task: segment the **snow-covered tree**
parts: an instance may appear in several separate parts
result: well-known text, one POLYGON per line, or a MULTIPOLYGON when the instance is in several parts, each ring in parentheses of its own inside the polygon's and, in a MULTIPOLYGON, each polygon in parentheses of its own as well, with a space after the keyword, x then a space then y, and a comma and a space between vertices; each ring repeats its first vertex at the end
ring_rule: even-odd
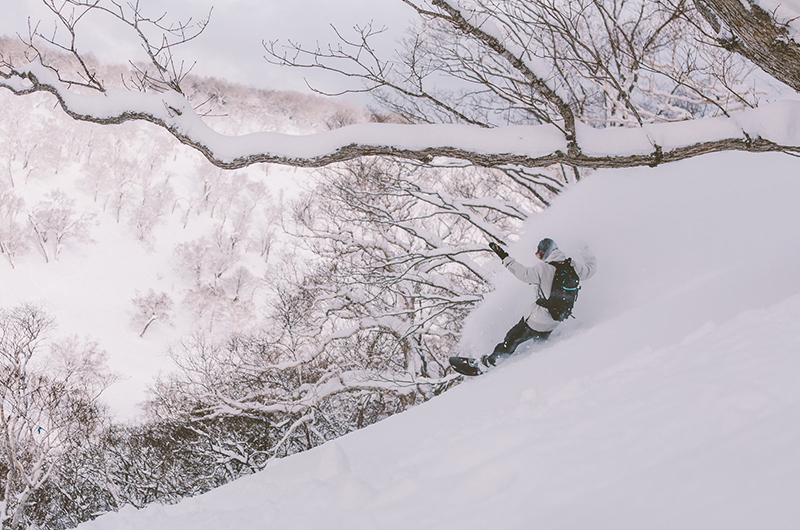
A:
POLYGON ((4 166, 7 182, 12 188, 16 186, 18 180, 25 181, 34 167, 32 160, 43 139, 43 132, 40 128, 37 134, 28 134, 24 133, 30 125, 30 117, 20 114, 11 108, 9 114, 3 118, 3 127, 7 134, 7 140, 0 145, 0 153, 4 160, 4 166))
POLYGON ((54 320, 36 306, 24 305, 0 311, 0 429, 2 456, 0 463, 4 475, 0 517, 3 527, 23 529, 32 496, 46 485, 57 462, 81 436, 96 429, 103 417, 103 409, 96 400, 112 380, 105 367, 105 353, 94 344, 73 338, 54 342, 48 336, 54 325, 54 320))
POLYGON ((57 261, 66 239, 73 238, 79 240, 90 240, 89 233, 90 223, 95 216, 90 213, 80 213, 75 210, 75 200, 67 196, 65 192, 58 189, 47 193, 46 200, 39 203, 29 212, 28 217, 31 226, 37 243, 42 252, 46 262, 57 261))
POLYGON ((25 240, 23 226, 17 218, 24 211, 25 205, 24 199, 16 195, 13 189, 7 187, 3 184, 0 184, 0 253, 4 254, 8 260, 12 268, 15 268, 15 258, 17 254, 23 252, 28 248, 25 240))
POLYGON ((152 391, 153 398, 148 405, 148 410, 155 416, 183 423, 209 439, 217 439, 219 443, 199 448, 197 459, 204 460, 213 458, 217 465, 237 465, 241 473, 249 473, 261 468, 271 459, 310 449, 327 441, 401 411, 414 401, 413 394, 374 382, 349 380, 326 358, 319 357, 313 362, 300 365, 288 363, 283 368, 280 364, 286 353, 282 345, 262 336, 239 336, 227 341, 216 341, 207 336, 195 336, 185 340, 171 352, 181 368, 179 372, 157 382, 152 391), (235 426, 237 418, 261 423, 259 438, 254 438, 254 432, 232 432, 226 425, 229 421, 235 426))
MULTIPOLYGON (((431 170, 423 178, 402 165, 369 159, 327 172, 317 186, 296 205, 294 223, 300 240, 308 242, 274 275, 269 315, 258 333, 240 333, 224 339, 200 333, 173 347, 172 354, 181 370, 157 381, 149 407, 152 416, 183 424, 213 443, 194 445, 199 461, 235 466, 242 473, 263 467, 269 459, 307 449, 380 420, 446 390, 454 381, 445 359, 458 337, 461 320, 489 286, 480 264, 487 240, 496 240, 527 216, 526 207, 537 208, 535 196, 524 193, 505 173, 463 172, 451 180, 431 170), (264 425, 261 439, 230 429, 245 418, 264 425), (486 201, 487 188, 491 188, 506 200, 486 201)), ((219 279, 228 295, 248 291, 251 280, 244 269, 219 279)), ((187 264, 196 263, 208 250, 197 242, 184 248, 187 264)), ((200 262, 192 268, 202 279, 208 266, 200 262)))
POLYGON ((170 324, 173 304, 172 300, 168 294, 163 292, 156 293, 155 289, 149 289, 147 293, 143 294, 137 291, 135 297, 131 300, 134 306, 135 312, 133 319, 134 323, 141 328, 139 336, 143 337, 147 330, 155 321, 161 321, 170 324))
POLYGON ((129 223, 134 230, 139 240, 149 244, 152 238, 152 233, 156 226, 163 220, 163 216, 168 212, 169 207, 174 201, 174 191, 169 183, 169 178, 160 179, 156 178, 152 170, 142 173, 136 183, 137 196, 130 214, 129 223))
MULTIPOLYGON (((731 2, 709 2, 667 1, 598 2, 587 0, 550 0, 494 2, 487 0, 403 0, 420 14, 421 24, 410 33, 399 62, 378 58, 369 42, 375 32, 368 26, 328 48, 311 48, 290 44, 286 54, 279 45, 266 46, 274 61, 296 66, 323 68, 361 79, 367 84, 357 89, 378 91, 380 99, 401 115, 427 125, 357 124, 316 135, 292 137, 267 132, 231 140, 205 126, 182 87, 188 71, 175 56, 177 46, 200 35, 208 22, 167 24, 164 17, 149 17, 138 4, 70 0, 60 3, 44 1, 65 33, 34 33, 30 40, 33 61, 5 60, 0 68, 0 86, 22 95, 48 91, 70 117, 102 124, 115 124, 130 120, 145 120, 167 129, 178 140, 200 151, 216 166, 232 169, 263 162, 316 167, 365 156, 382 155, 428 163, 450 158, 489 168, 547 167, 556 164, 587 168, 655 165, 722 150, 797 151, 799 141, 783 134, 781 124, 740 122, 732 111, 756 105, 746 63, 713 40, 701 13, 731 2), (76 35, 80 33, 89 10, 111 18, 128 27, 146 52, 150 64, 136 67, 126 86, 131 90, 109 90, 77 44, 76 35), (53 65, 41 51, 46 44, 70 54, 72 67, 53 65), (678 124, 650 122, 699 119, 715 116, 688 136, 678 124), (444 76, 457 84, 454 89, 436 82, 444 76), (524 128, 497 127, 504 124, 523 124, 524 128)), ((785 23, 766 13, 761 24, 785 23)), ((739 7, 755 12, 754 1, 739 7)))
POLYGON ((241 261, 244 255, 241 234, 227 230, 220 223, 212 232, 211 237, 205 236, 177 245, 174 252, 181 270, 193 279, 193 285, 186 294, 183 301, 185 307, 194 314, 197 322, 202 322, 207 329, 219 329, 219 331, 240 332, 251 329, 256 324, 254 298, 256 292, 260 285, 256 277, 241 261))
POLYGON ((453 181, 433 170, 422 175, 403 166, 374 160, 350 163, 346 167, 328 172, 325 179, 297 206, 296 219, 301 228, 301 238, 317 258, 316 265, 297 287, 315 298, 314 310, 307 317, 320 328, 322 341, 309 356, 324 354, 339 360, 342 371, 361 379, 373 378, 413 386, 425 396, 435 393, 447 374, 445 360, 459 332, 460 321, 488 287, 487 276, 480 263, 488 241, 502 241, 507 230, 527 217, 532 201, 503 179, 504 175, 462 171, 453 181), (485 199, 490 187, 498 198, 485 199))
MULTIPOLYGON (((797 22, 796 12, 792 2, 784 2, 762 6, 763 2, 755 0, 694 0, 697 11, 707 23, 700 28, 708 37, 713 39, 726 49, 741 55, 754 63, 776 79, 800 92, 800 43, 796 40, 797 22)), ((664 2, 671 6, 674 2, 664 2)))

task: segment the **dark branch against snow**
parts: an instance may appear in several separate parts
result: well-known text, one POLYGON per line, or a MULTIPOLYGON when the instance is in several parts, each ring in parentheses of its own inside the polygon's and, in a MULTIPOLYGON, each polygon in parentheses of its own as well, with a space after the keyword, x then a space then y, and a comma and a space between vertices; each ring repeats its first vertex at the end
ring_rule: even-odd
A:
POLYGON ((55 96, 63 110, 73 119, 107 125, 136 120, 148 121, 167 130, 181 142, 203 153, 212 164, 225 169, 236 169, 259 163, 271 163, 303 167, 317 167, 367 156, 383 156, 445 165, 455 160, 487 168, 519 167, 544 167, 556 164, 588 168, 615 168, 654 165, 685 159, 701 154, 732 150, 756 152, 777 151, 799 152, 800 136, 794 126, 800 116, 800 102, 783 101, 725 117, 646 125, 639 128, 617 128, 595 129, 580 123, 575 126, 576 148, 570 149, 570 139, 555 125, 513 126, 488 129, 456 124, 422 125, 386 124, 357 124, 318 134, 296 135, 262 132, 233 137, 218 133, 205 124, 188 100, 176 91, 150 93, 112 89, 92 95, 79 94, 60 81, 55 71, 35 62, 21 68, 0 68, 0 86, 18 95, 46 92, 55 96))

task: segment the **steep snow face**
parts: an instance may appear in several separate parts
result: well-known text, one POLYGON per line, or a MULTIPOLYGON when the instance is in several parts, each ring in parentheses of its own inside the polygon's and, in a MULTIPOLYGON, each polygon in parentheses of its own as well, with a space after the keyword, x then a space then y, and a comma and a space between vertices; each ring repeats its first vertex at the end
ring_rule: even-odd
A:
MULTIPOLYGON (((750 156, 739 152, 705 157, 660 168, 597 172, 557 200, 551 209, 529 221, 519 242, 508 249, 520 262, 532 264, 538 240, 551 236, 568 255, 577 256, 580 244, 587 244, 598 257, 598 274, 582 285, 574 316, 553 334, 555 339, 613 320, 630 311, 655 320, 653 326, 648 319, 625 333, 624 340, 657 347, 677 341, 708 321, 728 320, 745 309, 773 304, 800 290, 800 276, 795 269, 800 262, 797 199, 800 183, 796 177, 798 165, 794 159, 780 155, 750 156)), ((469 318, 462 343, 464 351, 471 355, 486 351, 497 342, 498 328, 507 329, 518 320, 536 295, 496 264, 496 292, 469 318)))
MULTIPOLYGON (((556 528, 595 529, 642 528, 793 528, 800 519, 800 452, 800 325, 800 212, 794 203, 800 194, 800 162, 791 157, 724 154, 659 168, 596 173, 558 200, 552 209, 530 221, 522 238, 508 250, 520 260, 532 261, 536 243, 541 236, 552 236, 568 254, 586 241, 598 256, 598 274, 583 286, 574 319, 562 326, 549 343, 529 347, 487 375, 469 381, 426 404, 308 452, 274 462, 265 471, 174 506, 121 511, 82 525, 83 530, 178 530, 283 528, 414 529, 556 528)), ((498 266, 496 291, 471 316, 463 342, 464 352, 485 352, 532 301, 526 288, 498 266)))

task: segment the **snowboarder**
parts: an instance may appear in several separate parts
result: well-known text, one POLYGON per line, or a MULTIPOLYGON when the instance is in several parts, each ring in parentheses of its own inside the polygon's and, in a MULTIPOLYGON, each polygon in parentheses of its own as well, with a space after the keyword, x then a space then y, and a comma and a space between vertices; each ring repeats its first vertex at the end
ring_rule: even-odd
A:
POLYGON ((585 280, 593 276, 596 270, 596 258, 585 245, 581 250, 582 261, 574 261, 563 253, 552 239, 546 238, 540 241, 537 248, 536 256, 540 261, 529 268, 509 256, 505 250, 495 243, 490 244, 491 249, 500 257, 504 266, 520 280, 537 288, 537 299, 522 319, 508 331, 503 341, 496 345, 492 354, 483 356, 480 360, 463 357, 451 357, 450 362, 456 371, 465 375, 479 375, 502 359, 512 355, 520 344, 529 340, 546 340, 559 323, 571 315, 572 307, 577 296, 579 280, 585 280))

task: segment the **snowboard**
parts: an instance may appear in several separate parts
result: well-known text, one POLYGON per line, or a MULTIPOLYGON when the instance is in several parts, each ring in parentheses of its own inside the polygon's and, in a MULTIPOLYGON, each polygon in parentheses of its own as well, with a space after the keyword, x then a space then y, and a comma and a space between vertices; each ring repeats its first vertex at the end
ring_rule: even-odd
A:
POLYGON ((449 362, 455 371, 463 375, 470 376, 477 376, 482 374, 489 370, 487 366, 483 365, 479 359, 456 356, 449 357, 449 362))

